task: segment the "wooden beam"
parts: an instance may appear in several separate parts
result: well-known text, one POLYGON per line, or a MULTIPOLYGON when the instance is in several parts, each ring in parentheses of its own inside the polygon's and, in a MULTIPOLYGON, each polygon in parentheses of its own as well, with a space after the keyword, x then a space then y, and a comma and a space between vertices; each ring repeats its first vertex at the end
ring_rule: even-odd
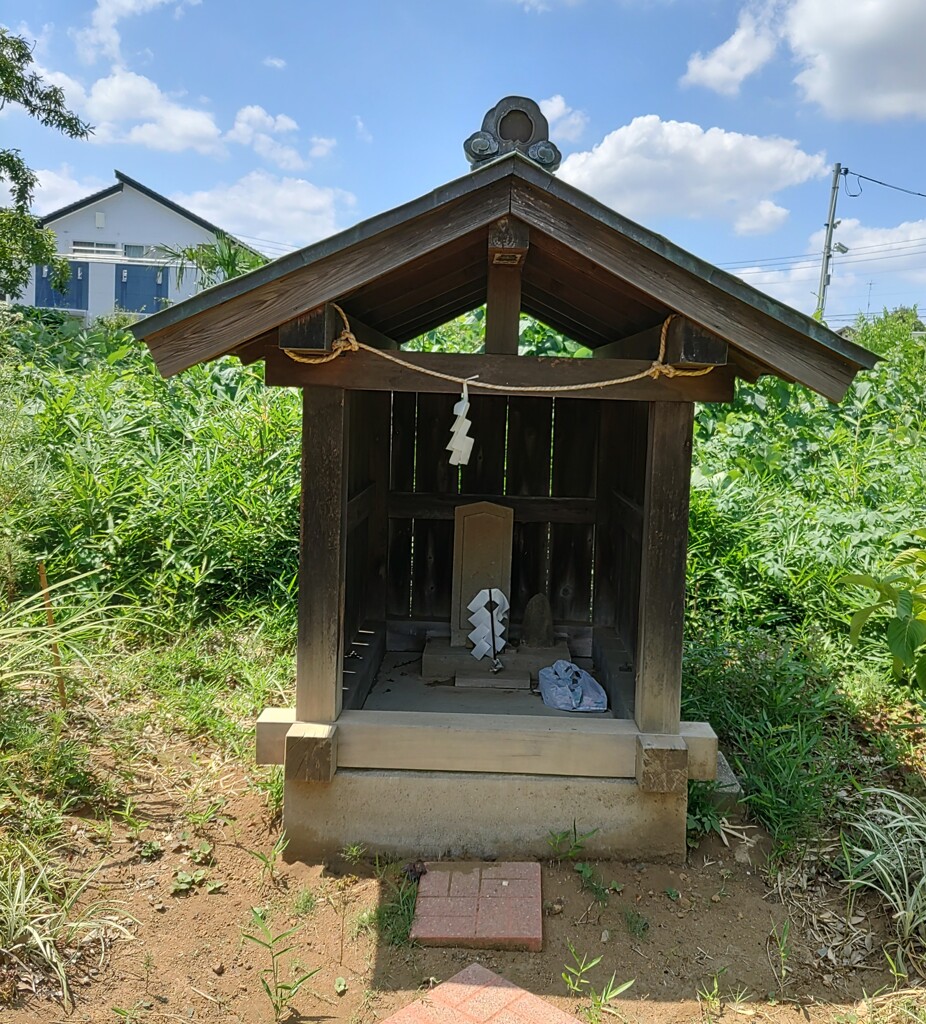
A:
MULTIPOLYGON (((492 221, 508 212, 510 188, 506 179, 483 185, 457 198, 440 193, 425 198, 431 207, 410 218, 409 211, 424 205, 419 201, 376 219, 384 228, 370 237, 362 237, 370 228, 368 224, 314 246, 312 261, 256 287, 221 285, 223 298, 194 314, 156 330, 145 338, 160 372, 167 377, 188 367, 224 354, 231 348, 361 286, 492 221), (351 233, 359 237, 355 244, 350 244, 351 233)), ((295 257, 306 258, 299 252, 279 263, 295 262, 295 257)), ((465 192, 467 178, 462 185, 454 183, 454 191, 465 192)), ((270 272, 256 271, 256 275, 270 276, 270 272)))
POLYGON ((347 529, 347 445, 349 422, 347 395, 343 389, 306 387, 304 392, 303 409, 302 509, 301 524, 296 684, 296 712, 298 721, 333 722, 338 718, 342 703, 341 683, 344 653, 345 573, 347 529))
POLYGON ((386 648, 386 631, 384 622, 375 624, 364 623, 352 639, 345 658, 342 682, 343 706, 347 710, 362 708, 381 666, 386 648))
MULTIPOLYGON (((552 397, 558 394, 543 389, 572 384, 595 384, 619 376, 630 375, 650 367, 647 361, 600 360, 542 357, 401 352, 401 365, 361 350, 319 365, 307 365, 290 360, 282 350, 267 355, 265 380, 268 384, 282 386, 305 386, 402 392, 458 393, 460 384, 419 373, 418 368, 428 369, 460 378, 478 377, 482 380, 508 387, 526 387, 536 394, 552 397)), ((575 398, 683 402, 702 401, 706 402, 729 401, 733 396, 733 375, 725 368, 700 377, 644 379, 630 383, 589 388, 567 394, 575 398)), ((471 392, 478 393, 482 390, 478 379, 469 385, 471 392)))
POLYGON ((388 512, 390 518, 401 519, 423 518, 453 520, 456 506, 483 501, 488 501, 513 509, 515 522, 545 523, 549 522, 586 524, 595 522, 595 500, 587 498, 560 498, 461 493, 453 494, 410 492, 394 492, 389 495, 388 512))
MULTIPOLYGON (((337 725, 338 746, 337 767, 387 768, 386 760, 401 768, 418 767, 424 770, 499 771, 521 774, 566 774, 588 777, 611 771, 610 777, 633 777, 635 770, 635 746, 638 732, 632 720, 500 715, 442 714, 423 712, 386 712, 345 709, 337 725), (590 743, 588 759, 577 754, 575 747, 590 743), (518 753, 527 751, 527 760, 521 760, 518 753), (513 736, 513 746, 509 748, 508 731, 513 736), (568 772, 563 770, 570 761, 573 765, 568 772), (497 763, 499 768, 489 768, 488 763, 497 763)), ((716 778, 717 738, 708 723, 682 722, 679 731, 688 749, 689 778, 704 780, 716 778)), ((269 708, 262 713, 257 724, 257 742, 261 764, 284 764, 286 735, 294 726, 295 714, 292 708, 269 708)), ((312 725, 301 731, 313 734, 312 725)))
POLYGON ((238 347, 231 354, 239 358, 243 365, 250 365, 264 358, 268 349, 276 347, 277 343, 277 334, 275 330, 261 335, 238 347))
POLYGON ((375 497, 375 485, 371 483, 354 497, 348 501, 346 516, 346 529, 349 534, 357 526, 369 518, 375 497))
POLYGON ((522 270, 529 246, 529 230, 525 224, 513 218, 504 217, 489 227, 486 305, 485 353, 517 355, 519 342, 519 326, 521 306, 521 286, 522 270))
POLYGON ((576 208, 568 211, 560 200, 525 182, 513 181, 511 192, 511 212, 539 231, 552 236, 642 292, 657 297, 670 308, 724 337, 748 354, 773 368, 775 374, 794 377, 833 401, 841 400, 858 370, 848 359, 809 341, 806 335, 731 294, 719 295, 716 286, 681 267, 668 268, 665 257, 601 222, 595 214, 577 207, 580 200, 591 208, 599 206, 593 199, 578 196, 572 200, 576 208))
MULTIPOLYGON (((691 366, 696 367, 727 365, 728 346, 725 340, 682 317, 673 317, 667 329, 664 362, 676 366, 691 366)), ((658 359, 663 324, 659 325, 599 347, 592 352, 595 358, 658 359)))
POLYGON ((681 672, 693 419, 693 404, 652 403, 649 408, 645 496, 642 525, 642 554, 635 687, 635 718, 641 733, 673 734, 679 731, 681 692, 681 672))
MULTIPOLYGON (((343 319, 331 302, 280 325, 278 329, 278 344, 281 349, 306 350, 330 350, 333 342, 344 329, 343 319)), ((398 345, 396 341, 364 323, 345 311, 352 333, 362 343, 378 349, 397 349, 398 345)))
MULTIPOLYGON (((610 778, 634 778, 638 732, 633 720, 608 718, 569 719, 540 716, 346 710, 338 721, 338 768, 392 769, 430 771, 487 772, 610 778)), ((716 737, 699 723, 686 723, 680 737, 692 751, 692 759, 700 770, 699 775, 713 778, 716 770, 716 737), (713 750, 713 769, 704 770, 713 750)))

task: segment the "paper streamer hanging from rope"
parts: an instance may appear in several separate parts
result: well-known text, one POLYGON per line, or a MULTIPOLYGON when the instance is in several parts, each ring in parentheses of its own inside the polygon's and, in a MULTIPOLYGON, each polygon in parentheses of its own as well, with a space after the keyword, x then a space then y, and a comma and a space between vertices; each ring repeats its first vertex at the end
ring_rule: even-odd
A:
POLYGON ((467 636, 475 646, 471 653, 476 660, 480 660, 490 654, 496 669, 503 667, 498 659, 506 645, 504 621, 510 606, 507 598, 501 590, 494 588, 481 590, 466 607, 470 610, 469 622, 475 627, 467 636))
POLYGON ((473 425, 467 417, 470 406, 467 384, 464 380, 461 398, 454 406, 453 410, 455 417, 451 430, 451 438, 445 449, 451 452, 449 461, 451 465, 467 465, 473 448, 474 439, 468 435, 469 428, 473 425))

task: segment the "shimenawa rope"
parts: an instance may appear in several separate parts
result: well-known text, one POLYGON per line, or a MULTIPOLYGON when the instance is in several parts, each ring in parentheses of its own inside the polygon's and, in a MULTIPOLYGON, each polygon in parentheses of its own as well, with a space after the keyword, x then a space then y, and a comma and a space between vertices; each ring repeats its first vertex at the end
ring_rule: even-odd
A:
POLYGON ((291 360, 304 364, 315 365, 327 363, 348 352, 363 350, 415 372, 459 385, 468 383, 472 388, 510 393, 561 393, 601 388, 629 383, 649 377, 655 379, 664 376, 669 378, 702 376, 711 372, 713 367, 697 369, 682 369, 674 367, 664 362, 668 329, 676 314, 670 314, 662 324, 658 357, 647 369, 631 375, 601 381, 559 386, 512 386, 479 381, 473 377, 465 378, 441 372, 411 363, 395 355, 388 350, 378 349, 360 342, 351 330, 347 316, 341 307, 331 303, 342 319, 343 328, 337 337, 333 340, 330 351, 322 355, 310 356, 289 348, 282 349, 291 360))

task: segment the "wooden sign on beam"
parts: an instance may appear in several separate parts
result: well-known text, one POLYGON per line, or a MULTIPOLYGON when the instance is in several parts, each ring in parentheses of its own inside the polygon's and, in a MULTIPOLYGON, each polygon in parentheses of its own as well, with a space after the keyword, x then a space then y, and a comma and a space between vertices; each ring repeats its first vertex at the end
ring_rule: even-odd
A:
POLYGON ((490 226, 488 240, 488 258, 486 308, 485 350, 487 354, 499 354, 518 355, 521 303, 521 281, 522 269, 529 247, 529 229, 523 222, 511 217, 503 217, 490 226))

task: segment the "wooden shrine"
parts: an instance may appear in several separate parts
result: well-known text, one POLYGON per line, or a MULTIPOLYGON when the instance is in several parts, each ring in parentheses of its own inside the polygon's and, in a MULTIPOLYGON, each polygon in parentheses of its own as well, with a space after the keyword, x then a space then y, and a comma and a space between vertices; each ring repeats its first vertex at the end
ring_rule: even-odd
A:
POLYGON ((294 707, 265 710, 257 725, 257 760, 285 766, 284 818, 292 855, 313 857, 361 840, 370 848, 417 856, 546 854, 548 832, 573 822, 597 831, 588 844, 589 855, 683 859, 688 779, 714 778, 718 743, 708 723, 681 722, 681 667, 693 404, 731 400, 735 381, 772 373, 838 401, 858 371, 875 364, 872 354, 555 178, 559 157, 536 103, 509 96, 464 144, 472 172, 422 197, 155 314, 134 326, 165 376, 226 354, 264 363, 268 386, 299 387, 303 394, 303 456, 299 623, 294 707), (419 679, 412 664, 429 643, 461 643, 460 609, 478 579, 459 547, 461 507, 506 509, 509 532, 493 534, 494 558, 509 589, 508 638, 517 652, 526 606, 537 594, 550 607, 556 649, 587 665, 608 694, 609 712, 593 716, 546 709, 529 689, 487 693, 419 679), (405 343, 485 303, 485 351, 471 355, 406 351, 405 343), (519 355, 521 311, 591 348, 591 360, 519 355), (451 465, 446 448, 463 379, 469 381, 472 451, 465 465, 451 465))

